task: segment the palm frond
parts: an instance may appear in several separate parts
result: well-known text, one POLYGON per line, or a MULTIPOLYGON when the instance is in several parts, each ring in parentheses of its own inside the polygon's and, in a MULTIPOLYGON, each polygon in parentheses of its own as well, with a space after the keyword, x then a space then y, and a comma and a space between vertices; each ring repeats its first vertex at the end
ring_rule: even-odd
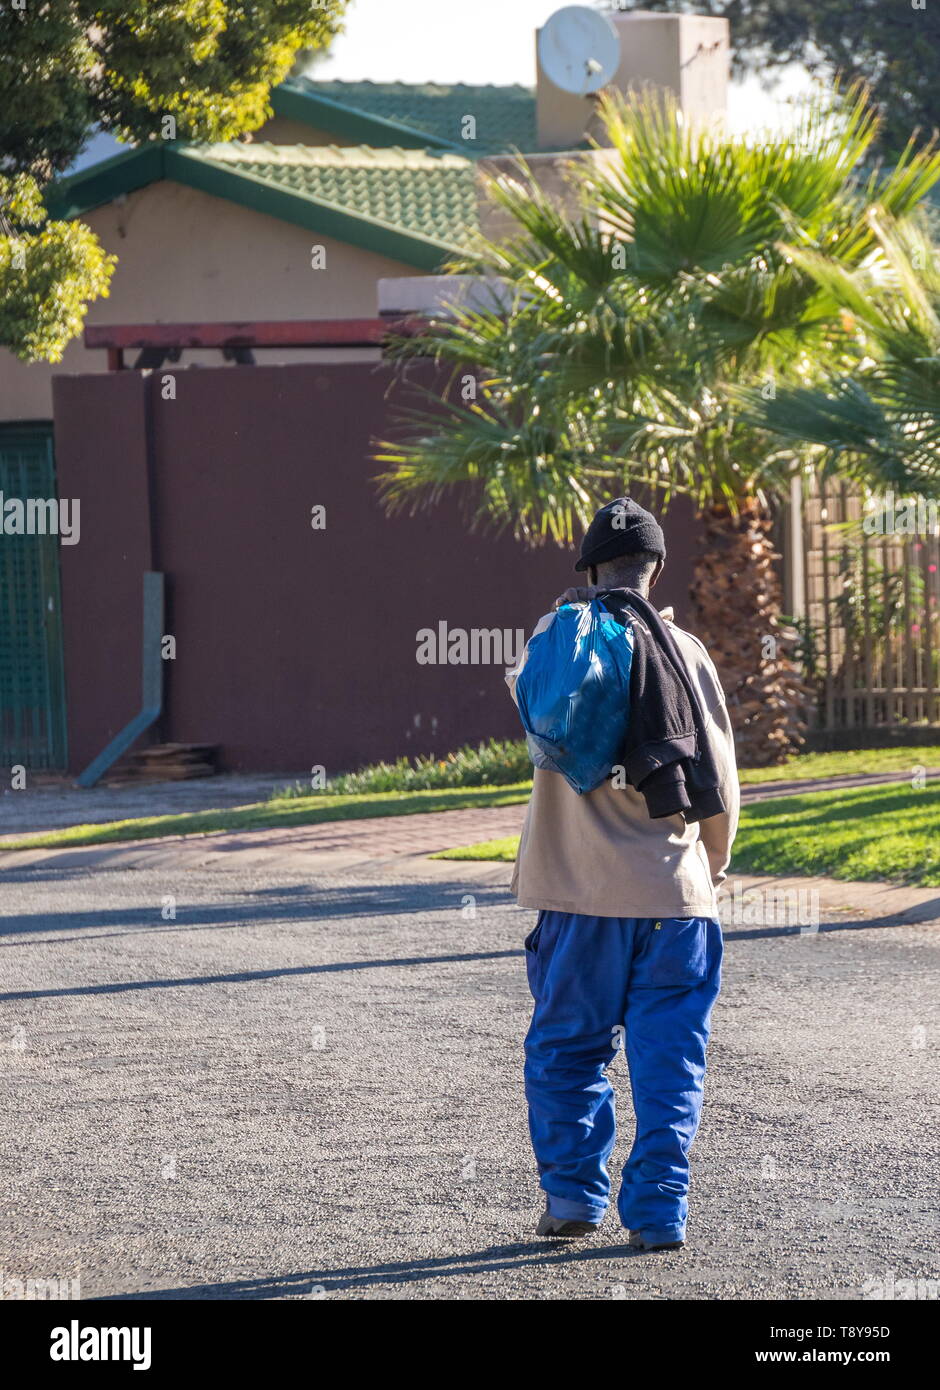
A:
POLYGON ((791 248, 791 256, 815 282, 842 318, 843 343, 853 348, 849 370, 832 370, 813 387, 786 386, 769 401, 746 387, 736 393, 747 418, 783 436, 822 446, 828 470, 840 466, 874 486, 940 495, 940 272, 924 229, 915 222, 894 223, 880 206, 868 209, 867 218, 876 249, 860 268, 849 268, 815 252, 791 248))

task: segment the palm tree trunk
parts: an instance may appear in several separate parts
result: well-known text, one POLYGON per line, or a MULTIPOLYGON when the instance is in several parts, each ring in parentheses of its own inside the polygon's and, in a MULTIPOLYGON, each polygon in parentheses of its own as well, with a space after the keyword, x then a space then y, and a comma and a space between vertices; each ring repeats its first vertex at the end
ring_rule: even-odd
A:
POLYGON ((779 558, 770 539, 771 516, 757 500, 744 500, 737 515, 719 504, 705 509, 701 516, 701 544, 691 589, 692 629, 706 645, 722 680, 734 729, 739 762, 744 766, 778 765, 804 743, 807 707, 812 694, 792 656, 794 634, 781 623, 782 591, 777 565, 779 558))

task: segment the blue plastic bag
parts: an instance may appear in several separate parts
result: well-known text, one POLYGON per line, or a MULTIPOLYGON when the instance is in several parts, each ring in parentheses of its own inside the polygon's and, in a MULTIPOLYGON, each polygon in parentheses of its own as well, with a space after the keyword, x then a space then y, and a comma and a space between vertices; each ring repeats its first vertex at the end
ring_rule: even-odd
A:
POLYGON ((631 626, 622 627, 596 599, 585 605, 566 604, 558 609, 550 626, 530 639, 527 658, 514 688, 533 766, 560 773, 579 795, 600 785, 620 759, 629 718, 630 675, 634 640, 631 626))

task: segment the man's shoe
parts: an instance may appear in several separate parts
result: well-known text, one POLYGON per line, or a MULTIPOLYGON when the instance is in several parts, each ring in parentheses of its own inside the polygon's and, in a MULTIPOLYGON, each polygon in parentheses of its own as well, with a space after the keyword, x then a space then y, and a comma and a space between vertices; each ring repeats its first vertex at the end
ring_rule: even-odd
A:
POLYGON ((547 1201, 546 1206, 536 1229, 536 1235, 558 1239, 573 1239, 582 1238, 592 1234, 598 1230, 600 1223, 592 1223, 584 1220, 568 1219, 552 1216, 547 1201))
POLYGON ((648 1252, 675 1250, 683 1248, 684 1240, 673 1241, 658 1242, 645 1236, 642 1231, 630 1231, 628 1242, 630 1246, 648 1252))

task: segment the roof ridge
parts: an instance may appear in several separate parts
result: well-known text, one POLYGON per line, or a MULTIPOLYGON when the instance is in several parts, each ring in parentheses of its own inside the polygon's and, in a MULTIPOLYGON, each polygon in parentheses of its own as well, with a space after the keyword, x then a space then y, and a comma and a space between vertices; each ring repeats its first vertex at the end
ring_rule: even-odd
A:
POLYGON ((203 157, 248 162, 269 162, 284 165, 315 165, 336 164, 348 167, 356 165, 412 165, 440 169, 472 166, 476 160, 457 151, 398 146, 281 144, 263 141, 244 142, 234 141, 194 143, 187 146, 188 150, 203 157))
POLYGON ((529 95, 534 94, 535 89, 534 84, 514 83, 484 83, 448 82, 432 79, 410 82, 395 80, 320 78, 299 74, 285 79, 285 83, 293 83, 302 82, 315 87, 330 85, 348 87, 396 88, 407 91, 411 91, 422 88, 437 87, 447 91, 461 90, 506 92, 516 91, 529 95))

